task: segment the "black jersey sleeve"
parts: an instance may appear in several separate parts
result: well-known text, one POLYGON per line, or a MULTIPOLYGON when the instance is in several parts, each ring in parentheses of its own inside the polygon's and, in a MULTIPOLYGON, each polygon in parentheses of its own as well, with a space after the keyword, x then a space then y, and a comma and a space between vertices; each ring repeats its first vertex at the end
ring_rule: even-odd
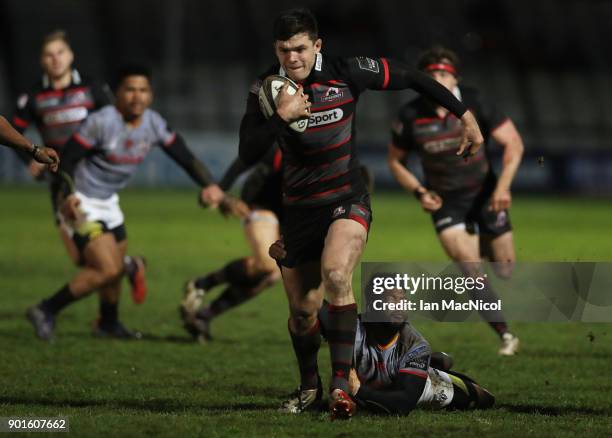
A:
MULTIPOLYGON (((14 128, 22 135, 28 127, 34 120, 31 96, 27 92, 18 97, 11 122, 14 128)), ((32 159, 31 155, 22 150, 15 150, 15 152, 22 162, 27 165, 32 159)))
POLYGON ((415 112, 408 106, 403 106, 398 112, 391 124, 391 141, 397 148, 408 151, 415 148, 415 145, 413 131, 413 123, 415 116, 415 112))
POLYGON ((245 164, 238 156, 231 164, 226 171, 221 179, 219 183, 220 188, 224 191, 230 190, 237 178, 244 172, 249 169, 250 165, 245 164))
POLYGON ((22 134, 23 134, 28 127, 34 120, 34 113, 32 105, 32 96, 27 93, 23 93, 18 97, 14 111, 12 121, 12 123, 16 130, 22 134))
POLYGON ((344 59, 344 73, 349 81, 360 91, 367 89, 378 90, 394 90, 413 89, 419 93, 446 108, 460 119, 467 109, 449 90, 427 75, 396 60, 384 58, 370 58, 361 56, 361 57, 348 58, 344 59))
POLYGON ((94 107, 96 110, 113 103, 114 99, 111 91, 109 86, 105 83, 99 82, 93 82, 91 89, 94 100, 94 107))
POLYGON ((508 116, 503 112, 499 108, 495 103, 485 98, 483 94, 480 91, 473 88, 465 87, 459 87, 467 106, 474 108, 478 122, 484 134, 488 137, 493 131, 507 120, 508 120, 508 116))
POLYGON ((176 134, 172 142, 162 147, 163 151, 182 168, 183 168, 195 183, 202 187, 205 187, 213 183, 213 179, 207 167, 200 160, 199 161, 187 147, 187 146, 181 135, 176 134))
POLYGON ((419 399, 422 394, 425 387, 426 379, 419 376, 408 374, 400 374, 396 380, 393 388, 385 389, 375 389, 362 385, 355 396, 356 401, 364 407, 389 413, 396 414, 407 414, 415 408, 419 399))
POLYGON ((73 178, 76 167, 78 163, 89 155, 95 152, 94 148, 83 142, 76 132, 63 147, 59 170, 58 169, 59 184, 51 184, 52 196, 56 200, 61 194, 64 198, 74 192, 74 185, 73 178))
POLYGON ((247 100, 247 105, 245 114, 242 119, 240 126, 239 157, 245 164, 249 165, 253 164, 263 157, 273 144, 278 137, 286 128, 286 123, 276 112, 268 119, 266 119, 260 109, 258 97, 258 86, 252 87, 247 100))

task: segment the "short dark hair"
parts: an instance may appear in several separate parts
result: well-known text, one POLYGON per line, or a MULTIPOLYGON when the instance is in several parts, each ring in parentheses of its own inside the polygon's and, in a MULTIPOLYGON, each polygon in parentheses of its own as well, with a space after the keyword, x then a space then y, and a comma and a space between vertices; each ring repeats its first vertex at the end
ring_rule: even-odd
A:
POLYGON ((436 45, 427 50, 421 55, 417 64, 417 68, 422 71, 426 70, 427 66, 440 63, 451 64, 458 72, 459 68, 460 60, 457 54, 453 51, 441 45, 436 45))
POLYGON ((150 67, 144 64, 136 63, 131 63, 127 64, 124 64, 118 69, 113 82, 113 90, 117 91, 126 77, 133 76, 143 76, 147 78, 150 84, 152 81, 152 73, 150 67))
POLYGON ((71 47, 70 41, 66 31, 62 29, 57 29, 45 35, 42 40, 41 49, 43 49, 50 43, 56 41, 61 41, 65 43, 69 47, 71 47))
POLYGON ((295 35, 301 33, 307 33, 310 39, 314 42, 318 37, 318 24, 316 18, 312 12, 305 8, 296 8, 282 12, 275 20, 273 26, 273 35, 274 41, 284 41, 288 40, 295 35))

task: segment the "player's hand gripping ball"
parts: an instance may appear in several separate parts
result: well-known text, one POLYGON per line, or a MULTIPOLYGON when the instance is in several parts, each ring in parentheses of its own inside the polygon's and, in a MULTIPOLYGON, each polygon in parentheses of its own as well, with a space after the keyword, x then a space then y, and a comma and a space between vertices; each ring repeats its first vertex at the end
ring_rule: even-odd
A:
MULTIPOLYGON (((284 85, 288 83, 287 91, 289 95, 294 95, 299 89, 298 85, 293 81, 286 77, 278 75, 272 75, 265 78, 259 90, 259 101, 262 112, 266 118, 270 118, 276 111, 280 92, 284 85)), ((308 126, 309 116, 305 116, 290 123, 289 127, 293 130, 300 133, 305 131, 308 126)))

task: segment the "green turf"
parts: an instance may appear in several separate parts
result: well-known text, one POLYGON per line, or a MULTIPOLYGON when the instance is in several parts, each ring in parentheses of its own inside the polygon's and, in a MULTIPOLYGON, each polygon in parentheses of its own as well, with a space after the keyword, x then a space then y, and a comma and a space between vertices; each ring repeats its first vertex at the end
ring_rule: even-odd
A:
MULTIPOLYGON (((490 435, 573 436, 588 433, 594 436, 611 434, 611 324, 515 324, 524 348, 518 357, 498 358, 496 338, 484 324, 425 324, 418 326, 435 348, 453 353, 457 368, 471 375, 497 395, 498 408, 481 412, 438 412, 416 411, 404 418, 360 414, 348 423, 330 423, 323 411, 294 417, 278 414, 275 409, 281 400, 296 384, 297 372, 286 330, 287 306, 280 285, 215 322, 213 326, 214 342, 205 347, 190 343, 179 325, 177 309, 182 281, 244 254, 247 249, 237 222, 197 208, 195 191, 127 191, 122 197, 130 241, 130 252, 148 256, 150 295, 143 306, 133 305, 125 295, 121 305, 122 320, 147 334, 147 340, 128 343, 92 339, 89 325, 96 315, 98 301, 90 296, 62 313, 54 346, 38 342, 24 316, 25 308, 64 284, 73 272, 51 222, 45 190, 5 188, 1 191, 0 264, 1 291, 0 324, 0 416, 69 416, 71 431, 79 436, 335 436, 400 435, 409 436, 490 435)), ((608 226, 612 211, 609 202, 568 199, 516 198, 512 218, 516 231, 517 255, 520 260, 610 260, 611 239, 608 226)), ((364 260, 444 260, 428 219, 410 196, 376 194, 373 202, 375 221, 364 260)), ((321 369, 329 368, 326 348, 321 353, 321 369)))

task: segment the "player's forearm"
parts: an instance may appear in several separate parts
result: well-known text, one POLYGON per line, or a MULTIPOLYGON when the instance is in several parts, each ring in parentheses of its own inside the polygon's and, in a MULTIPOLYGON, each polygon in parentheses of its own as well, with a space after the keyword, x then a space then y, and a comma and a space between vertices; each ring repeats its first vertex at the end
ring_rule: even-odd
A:
POLYGON ((230 190, 232 186, 238 177, 250 167, 243 162, 238 156, 232 163, 223 176, 219 183, 219 187, 224 191, 230 190))
POLYGON ((59 185, 52 185, 52 196, 57 199, 60 194, 65 198, 71 194, 74 193, 75 189, 73 177, 77 165, 87 154, 87 149, 86 149, 72 137, 65 145, 64 144, 59 170, 58 172, 60 183, 59 185))
POLYGON ((362 385, 355 396, 358 403, 365 407, 383 409, 388 413, 401 414, 406 414, 415 408, 419 397, 414 394, 402 389, 398 390, 377 390, 362 385))
POLYGON ((205 165, 193 155, 193 154, 187 147, 182 137, 177 134, 173 143, 164 147, 163 149, 165 153, 183 169, 198 186, 205 187, 213 183, 213 179, 209 171, 205 165))
POLYGON ((18 151, 22 151, 27 154, 31 154, 34 149, 34 145, 16 130, 4 117, 0 116, 0 143, 17 150, 18 151))
POLYGON ((398 90, 411 88, 442 106, 459 118, 467 111, 467 107, 460 101, 445 87, 424 73, 409 67, 397 61, 389 59, 389 84, 387 88, 391 90, 398 90))
POLYGON ((504 146, 502 170, 498 179, 497 188, 504 190, 510 190, 512 183, 522 159, 524 148, 522 141, 519 137, 504 146))
POLYGON ((418 188, 422 185, 413 173, 408 170, 400 161, 394 158, 388 158, 388 164, 389 168, 392 174, 398 183, 408 192, 412 193, 418 188))

